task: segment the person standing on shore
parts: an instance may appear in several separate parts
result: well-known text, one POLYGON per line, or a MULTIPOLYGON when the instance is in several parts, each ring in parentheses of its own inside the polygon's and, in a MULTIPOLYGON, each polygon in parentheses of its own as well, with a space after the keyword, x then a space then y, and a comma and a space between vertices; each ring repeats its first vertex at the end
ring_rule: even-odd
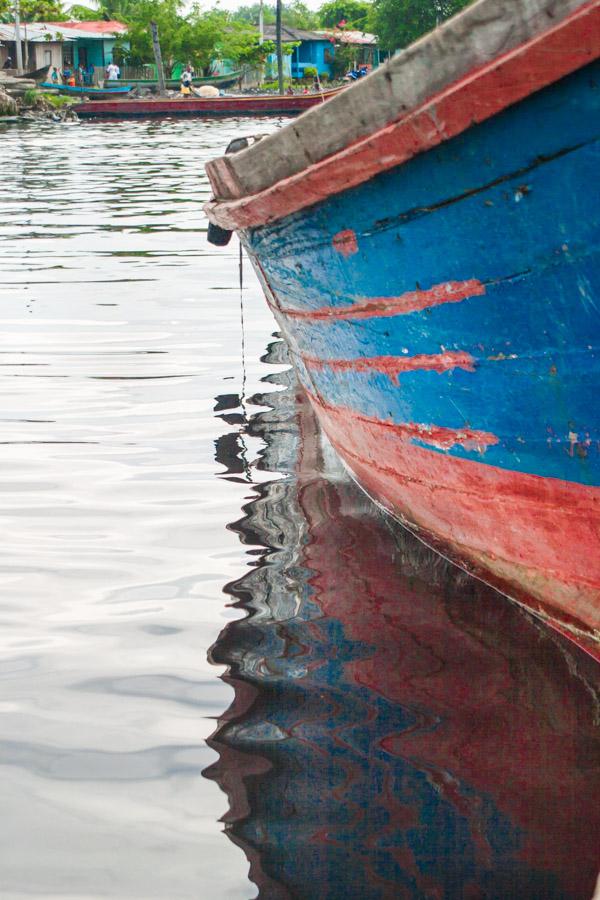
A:
POLYGON ((106 76, 108 80, 118 80, 120 77, 120 68, 117 63, 113 60, 107 67, 106 72, 106 76))
POLYGON ((181 75, 181 93, 185 96, 189 96, 191 91, 193 80, 193 71, 189 63, 184 70, 181 75))

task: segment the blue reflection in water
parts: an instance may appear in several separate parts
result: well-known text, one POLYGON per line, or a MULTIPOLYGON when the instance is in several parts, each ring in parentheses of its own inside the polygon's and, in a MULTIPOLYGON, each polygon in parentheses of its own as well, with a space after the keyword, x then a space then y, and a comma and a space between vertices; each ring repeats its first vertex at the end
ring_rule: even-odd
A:
MULTIPOLYGON (((591 898, 597 865, 595 835, 600 833, 600 812, 594 800, 599 783, 598 674, 589 661, 498 594, 452 567, 382 515, 334 465, 320 439, 311 413, 290 374, 271 379, 286 383, 286 390, 255 399, 270 408, 253 417, 242 431, 226 434, 217 442, 216 455, 230 479, 248 479, 243 431, 265 439, 261 467, 288 476, 254 488, 255 496, 233 528, 245 544, 264 547, 250 572, 225 589, 248 617, 228 624, 212 650, 212 660, 229 667, 225 679, 235 689, 235 699, 210 742, 221 758, 203 774, 218 781, 229 798, 227 835, 245 850, 262 900, 277 898, 591 898)), ((236 394, 217 399, 217 412, 232 426, 244 425, 236 394)), ((282 345, 269 348, 272 361, 282 362, 282 345)))

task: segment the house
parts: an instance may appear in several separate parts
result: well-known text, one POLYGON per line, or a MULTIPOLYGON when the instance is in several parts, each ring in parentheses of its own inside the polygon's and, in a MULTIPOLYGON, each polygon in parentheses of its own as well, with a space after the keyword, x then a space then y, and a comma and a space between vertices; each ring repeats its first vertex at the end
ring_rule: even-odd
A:
MULTIPOLYGON (((330 74, 330 68, 325 59, 325 52, 331 50, 331 44, 328 37, 322 33, 297 29, 282 25, 282 44, 299 43, 290 56, 283 56, 284 77, 302 78, 305 67, 313 67, 320 73, 330 74)), ((276 41, 276 25, 265 25, 264 30, 265 40, 276 41)), ((276 56, 274 54, 267 59, 266 69, 275 75, 277 71, 276 56)))
MULTIPOLYGON (((118 37, 123 37, 127 31, 126 26, 117 21, 90 21, 78 22, 21 23, 20 30, 24 70, 29 71, 49 65, 62 69, 65 65, 77 67, 80 63, 85 67, 93 65, 99 77, 103 77, 105 68, 112 59, 113 50, 118 37)), ((9 55, 16 66, 15 24, 0 25, 0 69, 9 55)))
MULTIPOLYGON (((63 38, 61 33, 53 27, 40 23, 29 24, 23 23, 20 27, 21 42, 24 70, 31 71, 48 65, 61 67, 63 56, 63 38)), ((13 67, 16 70, 16 57, 15 28, 14 24, 0 24, 0 68, 3 68, 7 58, 11 59, 13 67)))
MULTIPOLYGON (((95 69, 103 72, 106 67, 113 60, 113 52, 117 38, 122 37, 127 33, 127 26, 115 20, 110 21, 90 21, 53 23, 53 26, 61 30, 65 39, 65 49, 62 54, 65 62, 77 66, 81 64, 85 67, 93 65, 95 69)), ((125 40, 125 46, 128 50, 129 45, 125 40)))
MULTIPOLYGON (((284 76, 299 79, 304 78, 304 70, 309 67, 317 70, 320 75, 333 76, 332 62, 337 44, 351 45, 356 48, 355 64, 366 64, 375 68, 379 63, 379 52, 375 35, 356 31, 337 30, 309 31, 282 26, 282 43, 298 43, 291 55, 283 57, 284 76)), ((274 25, 266 25, 264 29, 264 39, 276 41, 276 29, 274 25)), ((272 55, 267 61, 267 70, 272 73, 277 71, 276 57, 272 55)))

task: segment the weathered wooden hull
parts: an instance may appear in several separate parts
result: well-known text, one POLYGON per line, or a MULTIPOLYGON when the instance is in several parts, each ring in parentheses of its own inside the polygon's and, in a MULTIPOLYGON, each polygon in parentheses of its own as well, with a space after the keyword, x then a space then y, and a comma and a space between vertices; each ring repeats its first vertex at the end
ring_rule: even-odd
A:
POLYGON ((337 90, 320 94, 289 96, 266 95, 262 96, 202 98, 162 99, 152 99, 83 103, 76 105, 74 109, 80 117, 105 117, 114 118, 183 116, 202 117, 260 116, 264 115, 275 116, 297 115, 324 101, 335 95, 337 90))
POLYGON ((431 545, 530 608, 600 658, 600 313, 600 210, 594 190, 600 158, 600 65, 586 63, 600 53, 600 3, 586 3, 544 38, 544 47, 534 41, 436 96, 426 114, 420 110, 298 175, 248 197, 235 198, 235 183, 223 165, 210 174, 225 200, 208 209, 219 225, 238 228, 293 353, 295 364, 327 436, 358 481, 376 500, 431 545), (301 192, 317 201, 311 206, 298 199, 301 192))
POLYGON ((44 82, 39 86, 46 88, 55 90, 62 94, 75 97, 80 96, 92 99, 104 100, 116 97, 124 97, 133 89, 129 86, 124 86, 117 88, 96 88, 88 86, 56 84, 49 82, 44 82))
MULTIPOLYGON (((215 86, 221 88, 225 88, 234 86, 242 76, 242 70, 225 75, 210 77, 199 77, 193 79, 193 87, 199 87, 205 85, 215 86)), ((128 85, 132 87, 137 87, 146 88, 154 90, 158 88, 158 82, 154 79, 129 79, 128 78, 115 80, 109 79, 104 83, 109 87, 115 87, 121 85, 128 85)), ((179 89, 182 80, 180 79, 165 79, 165 86, 170 89, 179 89)))

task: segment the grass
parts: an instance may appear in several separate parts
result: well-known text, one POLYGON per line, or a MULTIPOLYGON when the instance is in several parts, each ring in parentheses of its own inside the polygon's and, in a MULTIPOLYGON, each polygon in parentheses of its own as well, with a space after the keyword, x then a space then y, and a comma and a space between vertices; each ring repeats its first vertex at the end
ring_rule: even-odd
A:
POLYGON ((43 97, 50 105, 56 109, 60 109, 66 106, 72 105, 75 102, 77 102, 77 98, 60 95, 56 95, 44 92, 43 97))
POLYGON ((23 95, 23 101, 24 105, 30 107, 35 105, 38 96, 38 92, 34 89, 27 89, 23 95))

